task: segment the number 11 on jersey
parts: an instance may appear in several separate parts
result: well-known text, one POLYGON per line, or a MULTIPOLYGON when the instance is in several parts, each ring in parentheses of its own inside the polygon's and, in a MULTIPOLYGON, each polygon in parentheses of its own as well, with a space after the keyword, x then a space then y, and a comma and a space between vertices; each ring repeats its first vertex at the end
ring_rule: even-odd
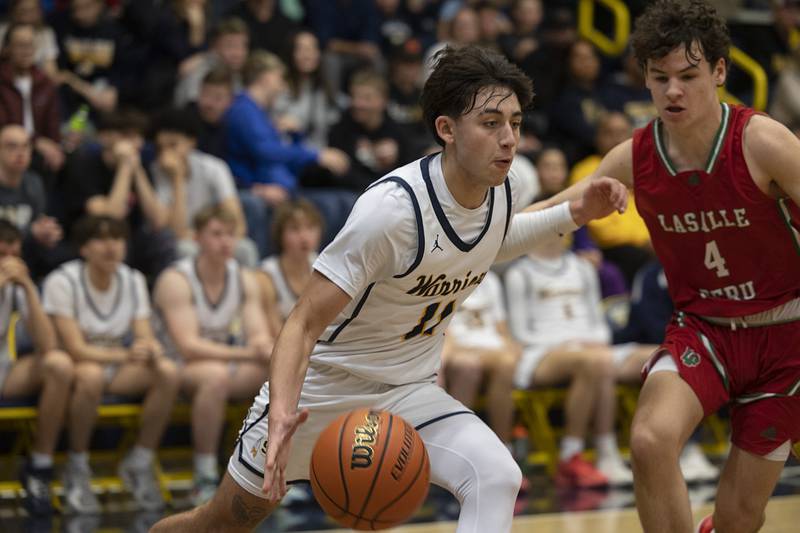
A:
POLYGON ((403 336, 403 340, 408 340, 422 334, 429 335, 433 335, 434 331, 438 325, 448 317, 453 312, 455 304, 455 300, 450 300, 444 307, 439 315, 438 321, 433 325, 426 329, 427 323, 434 317, 442 302, 436 302, 431 304, 426 307, 417 325, 403 336))

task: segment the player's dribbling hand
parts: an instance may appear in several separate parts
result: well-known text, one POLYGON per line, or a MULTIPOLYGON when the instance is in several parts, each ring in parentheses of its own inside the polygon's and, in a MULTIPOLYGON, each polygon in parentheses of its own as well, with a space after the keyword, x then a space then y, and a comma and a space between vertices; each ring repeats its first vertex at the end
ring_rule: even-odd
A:
POLYGON ((585 189, 581 198, 570 202, 570 210, 575 223, 580 226, 594 219, 602 218, 616 211, 622 214, 627 208, 628 190, 622 183, 615 179, 607 177, 600 177, 592 180, 589 186, 585 189))
POLYGON ((270 417, 268 428, 268 445, 264 473, 264 480, 262 490, 272 504, 280 501, 286 493, 285 469, 288 461, 291 439, 297 428, 307 420, 309 413, 307 409, 303 409, 286 417, 270 417))

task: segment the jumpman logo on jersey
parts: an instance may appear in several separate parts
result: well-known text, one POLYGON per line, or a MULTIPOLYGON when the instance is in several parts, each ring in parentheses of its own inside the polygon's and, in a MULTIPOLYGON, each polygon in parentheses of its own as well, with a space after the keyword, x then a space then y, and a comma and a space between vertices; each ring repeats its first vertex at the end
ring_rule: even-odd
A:
POLYGON ((439 238, 439 234, 436 234, 436 236, 434 244, 431 250, 431 253, 437 250, 437 249, 443 251, 444 251, 442 247, 440 246, 438 242, 439 238))

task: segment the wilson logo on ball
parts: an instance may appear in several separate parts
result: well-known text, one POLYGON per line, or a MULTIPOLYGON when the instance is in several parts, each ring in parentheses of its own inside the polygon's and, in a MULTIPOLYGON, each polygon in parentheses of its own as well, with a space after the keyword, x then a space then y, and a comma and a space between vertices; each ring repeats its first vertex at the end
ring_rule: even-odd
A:
POLYGON ((391 477, 399 481, 403 475, 407 466, 409 457, 412 454, 414 446, 414 436, 412 427, 408 425, 404 426, 404 431, 402 445, 396 461, 391 470, 391 477))
POLYGON ((380 426, 380 416, 377 412, 370 411, 365 417, 365 424, 356 426, 354 430, 354 443, 352 448, 351 461, 351 469, 360 468, 367 468, 371 466, 374 453, 374 446, 378 437, 380 426))

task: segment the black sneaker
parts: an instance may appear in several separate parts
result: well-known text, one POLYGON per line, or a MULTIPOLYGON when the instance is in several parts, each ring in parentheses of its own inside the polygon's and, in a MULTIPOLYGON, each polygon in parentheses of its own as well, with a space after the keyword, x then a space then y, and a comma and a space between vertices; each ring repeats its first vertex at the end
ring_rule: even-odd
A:
POLYGON ((26 494, 23 503, 26 510, 33 516, 47 516, 51 515, 53 511, 50 488, 50 484, 53 478, 53 468, 33 468, 30 462, 26 462, 20 474, 20 480, 26 494))

